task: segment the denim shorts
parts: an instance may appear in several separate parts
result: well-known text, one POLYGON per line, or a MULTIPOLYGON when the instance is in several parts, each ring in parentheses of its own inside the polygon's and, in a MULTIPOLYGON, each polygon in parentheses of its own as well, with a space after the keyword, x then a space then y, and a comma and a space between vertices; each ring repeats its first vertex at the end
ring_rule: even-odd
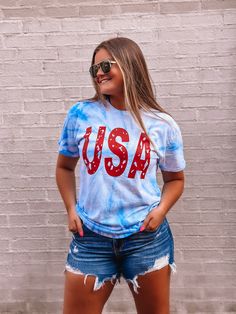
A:
POLYGON ((137 281, 137 277, 152 271, 157 270, 169 265, 174 273, 176 270, 176 266, 174 262, 174 243, 172 234, 166 217, 162 224, 154 231, 144 231, 135 233, 125 238, 119 239, 109 238, 95 233, 83 225, 84 236, 82 237, 77 233, 73 233, 72 239, 70 246, 65 269, 76 274, 85 275, 84 282, 86 282, 87 276, 95 276, 94 290, 98 290, 102 286, 105 281, 109 280, 114 283, 122 277, 128 282, 132 283, 135 293, 139 287, 137 281))

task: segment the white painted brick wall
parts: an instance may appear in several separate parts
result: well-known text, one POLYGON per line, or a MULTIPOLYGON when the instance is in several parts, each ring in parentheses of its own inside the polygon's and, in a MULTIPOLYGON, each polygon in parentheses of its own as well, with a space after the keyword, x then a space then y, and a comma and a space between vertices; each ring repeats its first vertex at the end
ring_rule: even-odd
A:
MULTIPOLYGON (((63 269, 70 237, 66 224, 66 214, 57 190, 54 176, 57 153, 57 141, 66 112, 77 100, 94 95, 87 70, 93 50, 98 43, 113 36, 126 36, 137 41, 145 54, 156 90, 157 99, 176 119, 181 126, 185 144, 185 153, 187 162, 185 194, 168 215, 175 238, 177 273, 172 279, 171 313, 187 314, 218 313, 236 313, 235 288, 236 259, 235 178, 236 161, 235 157, 236 37, 236 0, 161 0, 157 1, 139 0, 92 0, 88 1, 68 0, 0 0, 0 219, 0 313, 49 314, 61 313, 63 294, 63 269)), ((129 291, 124 282, 116 287, 103 312, 108 314, 135 313, 134 304, 129 291)))

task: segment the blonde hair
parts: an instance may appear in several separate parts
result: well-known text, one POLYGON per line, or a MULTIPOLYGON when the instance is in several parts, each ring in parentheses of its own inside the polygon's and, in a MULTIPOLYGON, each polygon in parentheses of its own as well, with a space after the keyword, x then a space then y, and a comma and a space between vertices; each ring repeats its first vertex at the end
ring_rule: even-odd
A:
MULTIPOLYGON (((102 48, 108 51, 114 59, 119 67, 123 77, 124 89, 125 108, 129 111, 138 124, 145 133, 152 144, 153 143, 148 134, 140 113, 140 108, 147 112, 153 112, 152 109, 157 110, 160 112, 167 112, 156 102, 149 74, 144 56, 139 46, 135 42, 130 39, 122 37, 117 37, 104 41, 97 46, 93 53, 91 65, 94 64, 96 53, 102 48)), ((94 79, 93 84, 96 91, 95 96, 91 99, 102 101, 105 105, 106 99, 106 95, 102 95, 99 90, 99 88, 94 79)))

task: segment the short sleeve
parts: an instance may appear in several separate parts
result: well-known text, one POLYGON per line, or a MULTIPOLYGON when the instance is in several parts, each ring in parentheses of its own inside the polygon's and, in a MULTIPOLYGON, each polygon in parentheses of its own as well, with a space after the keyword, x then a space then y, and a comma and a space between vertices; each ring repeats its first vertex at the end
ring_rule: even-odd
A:
POLYGON ((163 154, 159 161, 159 166, 161 170, 166 171, 172 172, 176 172, 180 171, 184 169, 186 164, 185 162, 183 150, 183 142, 181 132, 179 127, 176 122, 173 120, 169 123, 166 136, 165 135, 166 142, 164 146, 163 154))
POLYGON ((79 128, 78 117, 76 114, 75 106, 73 106, 69 111, 66 116, 62 130, 61 135, 58 142, 59 146, 58 153, 70 157, 79 157, 79 148, 78 144, 77 135, 79 128))

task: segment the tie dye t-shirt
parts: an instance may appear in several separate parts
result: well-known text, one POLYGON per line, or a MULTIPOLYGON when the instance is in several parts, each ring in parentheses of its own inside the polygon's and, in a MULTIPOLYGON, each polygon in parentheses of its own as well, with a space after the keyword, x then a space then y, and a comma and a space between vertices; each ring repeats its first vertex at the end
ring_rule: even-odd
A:
POLYGON ((175 172, 183 170, 185 166, 181 133, 177 124, 169 115, 155 111, 149 114, 141 109, 141 114, 148 133, 154 144, 153 146, 135 121, 129 111, 119 110, 114 107, 107 101, 106 105, 98 101, 88 101, 77 102, 69 111, 65 120, 59 143, 59 153, 69 157, 79 157, 79 190, 76 208, 78 214, 88 228, 101 235, 114 238, 122 238, 139 231, 143 221, 150 210, 158 205, 160 201, 161 193, 156 177, 158 167, 165 171, 175 172))

